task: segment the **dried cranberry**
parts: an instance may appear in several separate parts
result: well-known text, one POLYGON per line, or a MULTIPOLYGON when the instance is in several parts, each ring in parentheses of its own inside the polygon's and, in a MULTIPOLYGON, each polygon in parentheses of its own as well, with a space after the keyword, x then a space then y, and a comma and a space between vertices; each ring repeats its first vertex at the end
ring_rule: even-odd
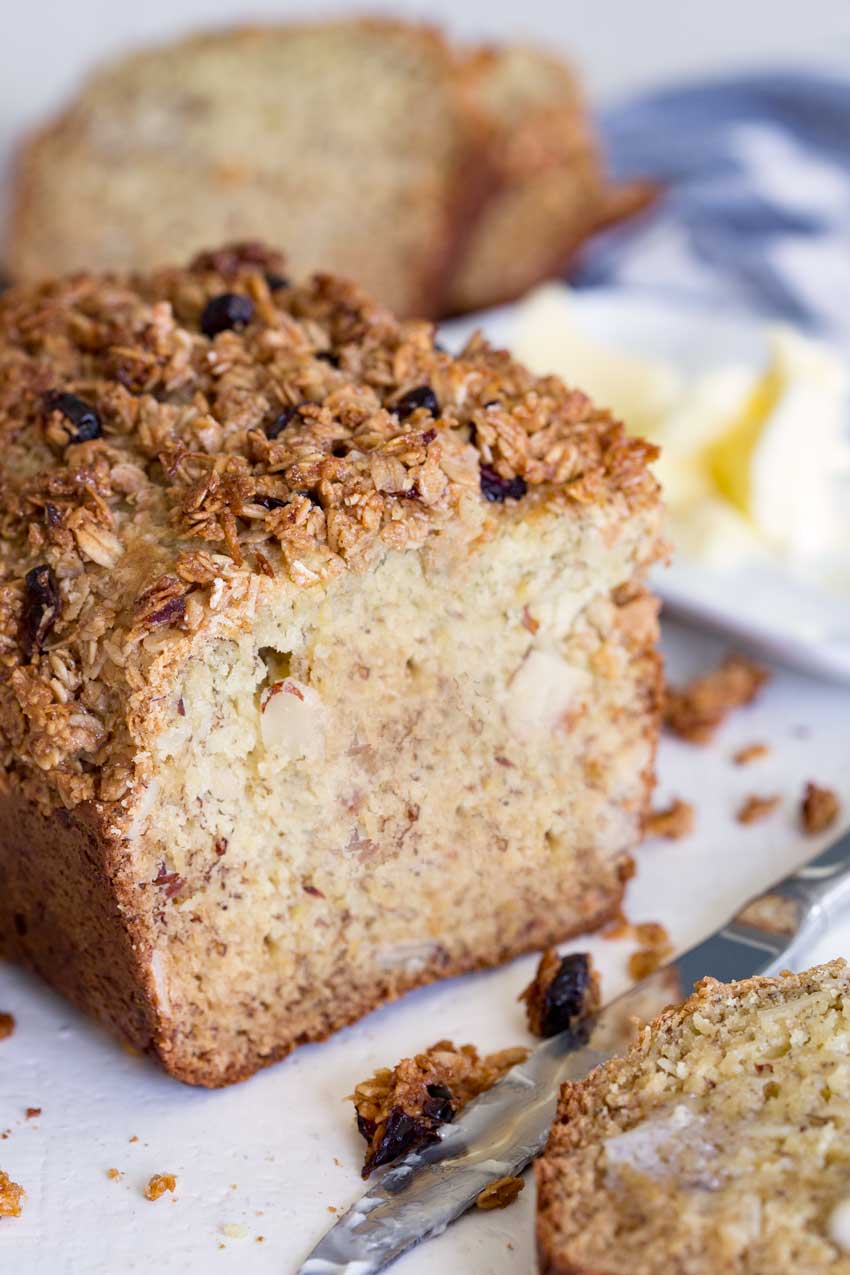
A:
POLYGON ((340 359, 338 354, 333 351, 327 350, 315 351, 314 357, 318 360, 325 362, 337 369, 340 365, 340 359))
POLYGON ((291 281, 287 276, 271 271, 267 271, 264 277, 270 292, 274 292, 291 287, 291 281))
POLYGON ((564 956, 554 977, 545 992, 540 1023, 540 1035, 549 1037, 569 1029, 585 1017, 587 996, 591 988, 591 969, 589 956, 584 953, 571 953, 564 956))
POLYGON ((527 483, 520 475, 510 479, 503 478, 489 466, 481 465, 480 470, 480 485, 482 493, 489 502, 503 502, 507 499, 519 499, 525 496, 527 492, 527 483))
POLYGON ((367 1142, 371 1140, 375 1133, 377 1127, 375 1121, 368 1119, 358 1112, 356 1117, 357 1127, 361 1135, 367 1142))
POLYGON ((434 1142, 437 1138, 436 1131, 428 1124, 417 1120, 397 1107, 392 1109, 386 1121, 383 1133, 377 1145, 368 1157, 363 1169, 363 1178, 367 1177, 372 1170, 395 1160, 414 1148, 434 1142))
POLYGON ((449 1088, 441 1084, 434 1083, 426 1086, 429 1097, 423 1105, 423 1114, 442 1123, 451 1122, 454 1116, 453 1096, 449 1088))
POLYGON ((268 510, 272 510, 283 507, 288 503, 279 498, 270 495, 254 494, 254 502, 268 510))
POLYGON ((207 302, 201 314, 200 323, 201 331, 210 339, 227 330, 241 329, 252 321, 254 310, 253 303, 249 297, 236 293, 226 292, 214 297, 207 302))
POLYGON ((294 418, 298 412, 298 405, 287 407, 281 411, 275 419, 264 427, 264 433, 269 440, 275 440, 286 427, 294 418))
POLYGON ((69 438, 69 443, 82 443, 99 437, 102 432, 101 420, 97 411, 82 399, 70 392, 50 391, 44 398, 49 411, 58 411, 75 427, 69 438))
POLYGON ((423 408, 435 417, 440 415, 440 407, 436 395, 430 386, 426 384, 410 390, 402 396, 393 409, 398 416, 400 420, 404 420, 419 408, 423 408))
POLYGON ((25 576, 25 591, 20 630, 20 644, 25 657, 30 661, 36 652, 40 652, 59 615, 60 607, 60 597, 58 584, 52 568, 45 563, 31 569, 25 576))

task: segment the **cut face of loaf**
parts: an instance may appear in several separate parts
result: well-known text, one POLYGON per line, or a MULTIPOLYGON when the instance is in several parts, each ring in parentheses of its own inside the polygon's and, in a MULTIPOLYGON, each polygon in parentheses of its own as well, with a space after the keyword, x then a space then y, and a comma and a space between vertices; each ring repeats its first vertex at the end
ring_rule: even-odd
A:
POLYGON ((0 934, 7 949, 189 1082, 216 1085, 237 1079, 417 984, 507 959, 600 923, 617 906, 648 798, 659 715, 655 604, 641 582, 660 548, 658 493, 645 465, 646 449, 584 398, 473 341, 457 360, 435 348, 428 324, 399 324, 347 285, 325 278, 270 295, 265 277, 281 265, 254 245, 207 254, 190 268, 135 281, 90 279, 7 295, 0 307, 0 380, 9 439, 3 474, 13 509, 4 543, 6 674, 1 684, 5 787, 0 799, 0 934), (210 335, 211 316, 241 315, 252 297, 251 321, 210 335), (78 442, 87 429, 83 393, 103 432, 78 442))
POLYGON ((683 1006, 667 1010, 641 1034, 626 1057, 606 1063, 582 1083, 565 1085, 547 1149, 538 1165, 538 1233, 542 1270, 551 1275, 715 1275, 773 1275, 777 1272, 846 1275, 850 1270, 850 1179, 846 1135, 850 1104, 850 978, 843 960, 799 974, 724 984, 706 978, 683 1006))

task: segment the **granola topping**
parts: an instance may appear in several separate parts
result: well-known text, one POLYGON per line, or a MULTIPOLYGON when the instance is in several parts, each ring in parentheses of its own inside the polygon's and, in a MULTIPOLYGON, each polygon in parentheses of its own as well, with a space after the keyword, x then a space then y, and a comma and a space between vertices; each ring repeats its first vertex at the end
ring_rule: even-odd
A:
POLYGON ((803 828, 808 835, 817 835, 831 826, 840 814, 840 802, 833 789, 818 786, 815 782, 807 782, 800 808, 800 815, 803 828))
POLYGON ((321 274, 300 285, 281 286, 282 260, 259 244, 238 244, 199 255, 188 269, 165 269, 148 276, 75 277, 30 288, 12 288, 0 298, 0 736, 4 759, 42 804, 118 801, 139 778, 140 754, 124 709, 159 655, 215 621, 223 597, 248 609, 267 588, 323 586, 345 570, 362 571, 381 554, 426 545, 474 544, 522 496, 527 504, 607 504, 624 513, 656 501, 656 485, 646 465, 656 452, 554 377, 538 378, 475 335, 456 359, 435 347, 431 323, 396 320, 349 284, 321 274))

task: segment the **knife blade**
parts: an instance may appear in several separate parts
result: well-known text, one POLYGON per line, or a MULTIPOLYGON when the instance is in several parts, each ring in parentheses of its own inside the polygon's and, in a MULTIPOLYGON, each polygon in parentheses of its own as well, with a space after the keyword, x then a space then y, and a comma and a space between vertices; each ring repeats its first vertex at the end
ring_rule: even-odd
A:
POLYGON ((806 967, 806 954, 837 913, 850 903, 850 832, 817 857, 762 894, 751 899, 711 935, 622 994, 579 1032, 564 1032, 540 1044, 523 1063, 512 1068, 499 1083, 467 1106, 456 1121, 443 1127, 441 1139, 389 1166, 317 1245, 299 1268, 299 1275, 373 1275, 418 1242, 437 1235, 473 1204, 480 1191, 497 1178, 519 1174, 544 1147, 563 1081, 583 1078, 591 1069, 624 1046, 623 1028, 631 1016, 649 1018, 673 1000, 683 998, 698 979, 708 975, 724 981, 806 967))

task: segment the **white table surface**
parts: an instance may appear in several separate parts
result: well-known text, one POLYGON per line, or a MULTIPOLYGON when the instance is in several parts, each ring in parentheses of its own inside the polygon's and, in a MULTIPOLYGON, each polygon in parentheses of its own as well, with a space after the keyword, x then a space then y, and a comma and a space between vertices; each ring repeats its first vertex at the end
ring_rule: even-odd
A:
MULTIPOLYGON (((345 1095, 374 1069, 446 1036, 487 1049, 528 1041, 516 996, 531 976, 534 960, 526 957, 495 973, 466 977, 411 995, 320 1046, 306 1048, 247 1083, 217 1093, 190 1089, 165 1077, 147 1060, 132 1057, 28 975, 0 964, 0 1009, 14 1012, 18 1030, 0 1045, 0 1133, 0 1166, 28 1192, 22 1218, 0 1222, 0 1269, 19 1275, 117 1275, 124 1272, 286 1275, 333 1220, 330 1208, 343 1209, 359 1194, 362 1148, 345 1095), (176 1194, 151 1203, 142 1196, 144 1184, 155 1172, 174 1172, 178 1180, 176 1194), (232 1238, 221 1229, 232 1224, 246 1228, 245 1238, 232 1238), (39 1119, 25 1120, 27 1106, 44 1108, 39 1119), (118 1182, 106 1178, 110 1166, 123 1172, 118 1182)), ((850 819, 850 690, 778 669, 759 703, 732 716, 709 747, 698 748, 667 738, 661 747, 659 801, 676 794, 696 803, 697 831, 684 842, 647 844, 638 852, 639 873, 629 887, 626 911, 633 920, 662 920, 681 949, 714 927, 735 904, 811 855, 828 839, 804 839, 795 818, 803 782, 812 778, 838 789, 850 819), (764 823, 742 828, 733 818, 738 801, 751 792, 783 794, 783 807, 764 823), (755 740, 770 742, 771 756, 748 767, 734 767, 730 756, 737 747, 755 740)), ((398 1275, 428 1275, 435 1270, 473 1275, 529 1275, 533 1265, 533 1184, 531 1180, 517 1202, 505 1211, 471 1215, 397 1263, 398 1275)), ((665 629, 665 647, 673 680, 702 669, 724 652, 724 645, 672 623, 665 629)), ((591 949, 603 973, 604 993, 610 998, 626 985, 625 964, 631 945, 594 938, 569 946, 591 949)), ((817 956, 850 955, 850 932, 832 935, 817 956)))

